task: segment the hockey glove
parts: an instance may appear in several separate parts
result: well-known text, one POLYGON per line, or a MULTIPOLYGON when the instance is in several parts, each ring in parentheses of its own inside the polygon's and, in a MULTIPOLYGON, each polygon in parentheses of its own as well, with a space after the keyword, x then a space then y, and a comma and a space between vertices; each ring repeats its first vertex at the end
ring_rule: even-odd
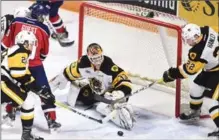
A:
POLYGON ((170 69, 164 72, 163 75, 163 81, 166 82, 171 82, 175 80, 175 79, 170 76, 170 72, 169 71, 171 68, 170 69))
POLYGON ((117 100, 122 98, 126 96, 125 95, 122 91, 118 90, 114 90, 112 93, 108 92, 105 93, 104 96, 106 99, 111 100, 117 100))
POLYGON ((55 101, 55 97, 47 86, 43 86, 40 91, 39 91, 35 94, 38 94, 41 98, 41 99, 45 104, 54 105, 55 101))

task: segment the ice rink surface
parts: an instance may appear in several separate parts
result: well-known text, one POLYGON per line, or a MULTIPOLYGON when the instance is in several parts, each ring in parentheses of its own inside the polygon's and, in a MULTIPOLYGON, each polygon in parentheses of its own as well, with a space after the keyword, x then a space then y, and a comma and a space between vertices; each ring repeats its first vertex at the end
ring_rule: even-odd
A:
MULTIPOLYGON (((71 112, 62 108, 57 108, 57 121, 62 124, 61 131, 56 134, 49 134, 46 121, 40 106, 39 99, 40 98, 36 97, 36 103, 34 125, 33 131, 36 135, 40 135, 46 139, 55 139, 59 140, 64 139, 113 139, 111 138, 120 139, 207 139, 206 134, 214 130, 214 123, 209 119, 201 120, 198 125, 186 125, 179 122, 174 116, 175 97, 172 95, 152 89, 148 89, 130 98, 130 103, 134 106, 135 116, 137 121, 132 131, 128 131, 120 129, 110 122, 103 124, 99 124, 71 112), (123 137, 118 136, 116 132, 121 130, 125 133, 123 137)), ((65 66, 69 64, 77 58, 78 22, 78 14, 63 10, 61 10, 61 15, 66 24, 71 36, 75 39, 75 43, 72 47, 64 48, 59 46, 58 42, 50 39, 50 52, 44 63, 44 64, 48 78, 50 79, 62 70, 65 66)), ((17 114, 15 125, 13 128, 7 129, 3 129, 1 134, 3 140, 20 139, 21 133, 21 124, 19 114, 17 114)), ((8 1, 2 1, 2 15, 12 13, 15 8, 19 6, 29 6, 31 2, 20 1, 16 2, 8 1), (6 8, 10 6, 10 9, 6 8)), ((63 91, 57 91, 54 93, 57 100, 66 102, 66 97, 67 89, 63 91)), ((83 112, 101 119, 101 116, 92 110, 84 111, 83 109, 79 108, 83 112)), ((110 46, 104 43, 104 39, 101 39, 104 46, 110 46)), ((146 66, 141 65, 142 69, 147 69, 146 66)), ((140 87, 135 85, 133 91, 140 87)), ((109 47, 103 50, 112 51, 109 47)), ((110 30, 118 30, 115 25, 115 29, 110 30)), ((116 51, 120 52, 118 47, 116 51)), ((90 35, 94 35, 94 33, 90 33, 90 35)))

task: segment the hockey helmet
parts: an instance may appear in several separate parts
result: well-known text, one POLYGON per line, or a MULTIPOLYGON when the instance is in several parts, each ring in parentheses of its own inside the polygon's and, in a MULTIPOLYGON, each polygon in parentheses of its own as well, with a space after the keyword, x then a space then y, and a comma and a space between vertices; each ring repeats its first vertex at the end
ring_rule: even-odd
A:
POLYGON ((96 43, 94 43, 90 44, 87 48, 87 55, 91 63, 95 65, 101 65, 103 61, 104 57, 103 56, 103 51, 100 45, 96 43))
POLYGON ((29 59, 34 59, 34 57, 36 52, 36 48, 37 44, 36 46, 37 41, 36 36, 31 32, 24 30, 22 30, 22 31, 18 33, 15 39, 15 44, 21 44, 25 45, 26 49, 27 49, 31 51, 31 55, 30 53, 29 59))
POLYGON ((28 8, 24 7, 18 7, 20 8, 16 8, 14 11, 14 18, 19 17, 25 17, 29 15, 30 14, 30 10, 28 8))
POLYGON ((38 3, 34 3, 34 4, 29 7, 29 8, 31 12, 30 16, 35 19, 36 19, 40 22, 44 22, 44 19, 48 17, 49 13, 49 8, 43 5, 38 3))
POLYGON ((201 30, 199 26, 195 24, 189 23, 191 24, 186 24, 182 29, 182 38, 185 43, 191 46, 192 46, 198 42, 199 38, 201 35, 201 30))

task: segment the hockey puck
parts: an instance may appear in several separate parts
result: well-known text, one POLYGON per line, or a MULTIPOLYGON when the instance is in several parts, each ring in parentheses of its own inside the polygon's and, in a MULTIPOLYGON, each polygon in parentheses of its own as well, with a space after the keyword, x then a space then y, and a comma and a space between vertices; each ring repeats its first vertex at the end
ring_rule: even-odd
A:
POLYGON ((118 131, 117 133, 119 136, 123 136, 124 133, 122 131, 118 131))

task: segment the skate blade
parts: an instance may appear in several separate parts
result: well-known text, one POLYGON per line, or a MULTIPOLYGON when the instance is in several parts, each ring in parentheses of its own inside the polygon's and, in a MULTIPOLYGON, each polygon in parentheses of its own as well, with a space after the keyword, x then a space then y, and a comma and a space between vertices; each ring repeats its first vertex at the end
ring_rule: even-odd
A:
POLYGON ((207 137, 211 139, 212 140, 218 140, 219 138, 219 136, 215 135, 208 135, 207 137))
POLYGON ((185 124, 189 125, 193 125, 198 123, 200 119, 199 117, 195 117, 197 118, 193 118, 188 120, 183 120, 179 119, 179 122, 185 124))
POLYGON ((70 42, 60 42, 59 40, 60 45, 63 47, 69 47, 73 45, 74 43, 74 41, 70 42))
POLYGON ((60 128, 54 128, 50 129, 50 134, 56 134, 60 132, 60 128))

